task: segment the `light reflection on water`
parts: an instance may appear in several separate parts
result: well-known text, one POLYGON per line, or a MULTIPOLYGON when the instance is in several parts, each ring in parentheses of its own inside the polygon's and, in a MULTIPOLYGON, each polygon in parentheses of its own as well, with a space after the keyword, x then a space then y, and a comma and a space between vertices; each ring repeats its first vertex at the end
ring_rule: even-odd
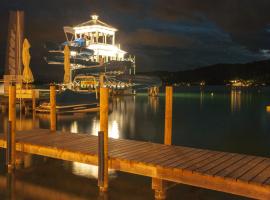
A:
POLYGON ((231 91, 231 111, 232 113, 235 112, 239 111, 241 108, 241 90, 233 89, 231 91))
POLYGON ((0 94, 4 94, 4 87, 3 83, 0 83, 0 94))
MULTIPOLYGON (((72 162, 72 172, 73 174, 89 178, 93 178, 97 179, 98 177, 98 166, 92 165, 76 162, 72 162)), ((116 177, 116 171, 112 169, 109 169, 109 178, 111 179, 116 177)))

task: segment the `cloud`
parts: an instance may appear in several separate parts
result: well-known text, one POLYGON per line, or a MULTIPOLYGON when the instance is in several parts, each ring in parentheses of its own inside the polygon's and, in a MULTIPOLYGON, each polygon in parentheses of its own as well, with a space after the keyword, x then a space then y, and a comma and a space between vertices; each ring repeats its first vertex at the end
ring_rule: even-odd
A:
POLYGON ((201 1, 193 0, 167 0, 165 4, 163 0, 156 0, 158 1, 153 1, 154 5, 153 15, 163 20, 172 21, 182 21, 180 20, 198 22, 206 19, 216 24, 223 30, 231 34, 231 37, 237 42, 241 43, 254 50, 258 50, 262 46, 270 45, 270 39, 267 40, 267 45, 264 36, 267 31, 266 27, 270 24, 270 12, 268 11, 270 7, 270 0, 261 0, 257 1, 251 0, 205 0, 201 1))
POLYGON ((268 59, 270 59, 270 49, 262 49, 258 52, 260 52, 262 56, 268 59))
POLYGON ((125 33, 120 34, 120 39, 121 43, 123 43, 127 45, 140 46, 147 46, 166 47, 176 47, 181 48, 188 47, 192 45, 193 41, 191 38, 181 35, 177 35, 172 33, 164 32, 160 32, 148 29, 139 29, 133 32, 125 33))
MULTIPOLYGON (((56 41, 61 42, 65 40, 62 27, 66 25, 76 25, 89 19, 90 15, 94 12, 100 16, 101 20, 118 28, 116 37, 123 47, 123 49, 137 55, 138 68, 148 66, 148 70, 155 69, 165 69, 169 70, 184 69, 219 63, 249 62, 258 59, 265 59, 269 52, 259 51, 269 49, 270 45, 270 12, 268 12, 270 5, 270 0, 200 0, 112 0, 108 1, 102 0, 49 0, 45 1, 39 0, 2 0, 0 11, 0 23, 3 27, 7 27, 7 12, 9 8, 16 6, 24 9, 26 16, 26 34, 34 48, 35 44, 41 45, 46 41, 56 41)), ((0 47, 5 45, 6 35, 5 30, 0 32, 0 47)), ((32 51, 36 54, 39 51, 32 51)))
POLYGON ((153 13, 158 16, 164 19, 171 20, 175 20, 188 19, 198 21, 205 17, 215 22, 227 30, 234 31, 241 31, 246 30, 250 32, 251 28, 259 29, 269 24, 270 20, 270 14, 268 10, 270 6, 270 1, 266 0, 261 0, 257 1, 251 0, 206 0, 202 1, 192 0, 167 0, 165 4, 163 0, 152 1, 155 4, 153 13))

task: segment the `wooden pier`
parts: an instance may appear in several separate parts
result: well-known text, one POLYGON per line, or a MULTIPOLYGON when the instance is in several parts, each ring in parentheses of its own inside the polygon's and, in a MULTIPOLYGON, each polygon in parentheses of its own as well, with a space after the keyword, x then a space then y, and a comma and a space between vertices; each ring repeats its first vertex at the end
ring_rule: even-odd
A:
MULTIPOLYGON (((244 196, 259 199, 270 199, 270 159, 268 158, 214 151, 184 147, 167 145, 138 141, 119 139, 109 139, 108 148, 108 162, 109 168, 121 171, 155 178, 170 181, 177 183, 181 183, 244 196)), ((49 130, 41 129, 36 129, 28 131, 21 131, 16 133, 16 151, 70 161, 74 161, 94 165, 98 165, 98 137, 87 134, 81 134, 54 132, 53 133, 49 130)), ((6 148, 6 140, 4 134, 0 135, 0 148, 6 148)))

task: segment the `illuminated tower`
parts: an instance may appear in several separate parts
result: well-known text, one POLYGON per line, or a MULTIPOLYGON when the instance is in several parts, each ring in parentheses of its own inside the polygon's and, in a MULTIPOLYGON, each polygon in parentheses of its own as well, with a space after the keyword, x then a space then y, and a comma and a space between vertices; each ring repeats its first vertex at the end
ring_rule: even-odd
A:
POLYGON ((102 61, 107 62, 113 60, 119 61, 123 61, 124 57, 127 52, 124 51, 120 49, 120 44, 116 45, 115 42, 115 34, 117 30, 117 29, 99 20, 99 19, 98 15, 92 15, 90 20, 73 27, 74 35, 75 39, 82 38, 86 39, 86 47, 89 49, 94 50, 94 54, 93 61, 101 62, 102 61))

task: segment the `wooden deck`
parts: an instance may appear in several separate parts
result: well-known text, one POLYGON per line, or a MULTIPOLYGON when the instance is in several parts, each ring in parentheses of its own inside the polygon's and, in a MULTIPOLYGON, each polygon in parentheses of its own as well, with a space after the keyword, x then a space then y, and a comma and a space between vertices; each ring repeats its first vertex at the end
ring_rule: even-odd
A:
MULTIPOLYGON (((119 139, 109 139, 109 168, 125 172, 171 181, 177 183, 181 183, 200 187, 244 196, 259 199, 270 199, 270 158, 259 157, 239 154, 214 151, 199 149, 177 146, 172 146, 153 143, 119 139)), ((98 137, 84 134, 60 133, 61 132, 51 133, 49 130, 39 129, 28 131, 16 132, 16 150, 27 153, 65 160, 97 165, 98 161, 97 153, 98 137)), ((0 134, 0 148, 6 148, 6 141, 4 135, 0 134)))

